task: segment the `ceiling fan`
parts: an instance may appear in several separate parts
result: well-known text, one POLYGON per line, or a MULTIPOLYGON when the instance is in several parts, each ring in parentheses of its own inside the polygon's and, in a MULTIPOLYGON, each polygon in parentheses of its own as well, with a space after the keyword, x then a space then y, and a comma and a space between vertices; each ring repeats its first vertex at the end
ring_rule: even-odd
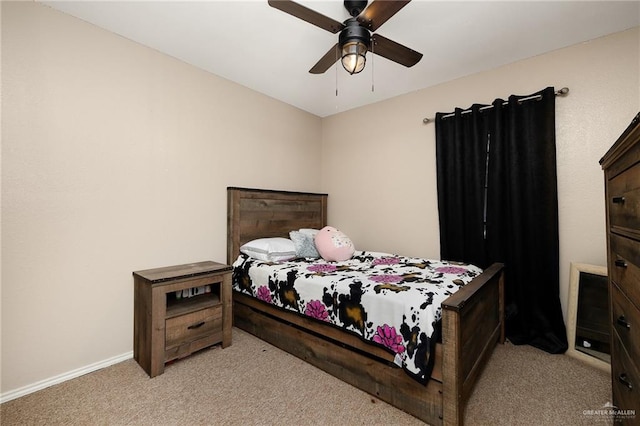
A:
POLYGON ((339 33, 338 42, 308 71, 313 74, 321 74, 326 71, 340 58, 343 66, 348 73, 353 74, 358 73, 364 69, 367 50, 407 67, 414 66, 424 55, 378 34, 371 34, 407 4, 410 0, 375 0, 367 7, 368 1, 344 1, 344 6, 352 17, 342 23, 297 3, 289 0, 267 0, 270 6, 282 11, 332 33, 339 33))

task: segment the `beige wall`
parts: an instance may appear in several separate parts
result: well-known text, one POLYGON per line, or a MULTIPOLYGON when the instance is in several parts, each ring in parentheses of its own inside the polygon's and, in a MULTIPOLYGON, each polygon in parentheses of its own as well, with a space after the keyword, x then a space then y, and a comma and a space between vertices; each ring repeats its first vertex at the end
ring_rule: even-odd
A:
POLYGON ((226 261, 226 189, 227 185, 319 191, 321 119, 36 3, 2 3, 2 394, 132 351, 133 291, 132 270, 211 259, 226 261))
POLYGON ((439 242, 435 165, 435 124, 422 124, 423 117, 434 117, 436 111, 449 112, 457 106, 467 107, 474 103, 489 103, 497 97, 505 98, 512 94, 528 95, 549 86, 570 87, 570 95, 556 100, 556 125, 559 203, 561 299, 566 311, 570 262, 606 265, 605 214, 603 174, 598 162, 640 109, 640 34, 638 28, 536 57, 330 117, 323 120, 322 188, 330 194, 329 215, 331 222, 353 238, 356 248, 395 252, 403 254, 439 258, 439 242), (357 133, 364 137, 351 137, 357 133))
POLYGON ((598 160, 640 108, 640 35, 636 29, 330 117, 323 120, 32 2, 18 4, 2 2, 2 396, 127 353, 132 349, 132 270, 206 259, 225 260, 226 185, 329 192, 329 220, 353 237, 358 247, 432 257, 439 256, 433 124, 422 125, 422 118, 476 102, 489 102, 496 97, 531 93, 549 85, 571 87, 570 96, 557 101, 557 130, 560 204, 562 295, 565 304, 569 261, 605 264, 603 182, 598 160), (354 140, 354 126, 366 137, 354 140), (241 154, 242 171, 236 166, 241 154))

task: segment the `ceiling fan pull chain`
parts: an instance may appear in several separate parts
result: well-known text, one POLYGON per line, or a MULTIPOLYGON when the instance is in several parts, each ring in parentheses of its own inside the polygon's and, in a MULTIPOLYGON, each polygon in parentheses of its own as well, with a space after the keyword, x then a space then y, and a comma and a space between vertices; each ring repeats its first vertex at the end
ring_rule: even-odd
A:
POLYGON ((374 61, 375 63, 374 56, 374 52, 375 40, 372 40, 371 43, 371 64, 372 78, 372 82, 371 91, 374 92, 374 61))
POLYGON ((339 54, 338 56, 339 49, 338 45, 336 45, 335 52, 336 59, 335 64, 335 89, 336 97, 338 97, 338 60, 339 54))

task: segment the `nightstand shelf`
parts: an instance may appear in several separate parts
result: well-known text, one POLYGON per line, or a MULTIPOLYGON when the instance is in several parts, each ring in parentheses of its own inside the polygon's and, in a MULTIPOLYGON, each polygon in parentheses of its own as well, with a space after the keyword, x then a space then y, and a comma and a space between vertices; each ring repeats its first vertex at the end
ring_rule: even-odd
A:
POLYGON ((231 344, 231 327, 232 323, 231 304, 231 266, 210 261, 133 272, 134 274, 134 358, 149 375, 153 377, 163 373, 165 364, 170 361, 188 356, 194 352, 215 344, 221 343, 223 349, 231 344))
POLYGON ((169 318, 186 314, 195 311, 215 306, 221 303, 219 295, 215 294, 200 295, 185 299, 181 299, 167 298, 166 318, 169 318))

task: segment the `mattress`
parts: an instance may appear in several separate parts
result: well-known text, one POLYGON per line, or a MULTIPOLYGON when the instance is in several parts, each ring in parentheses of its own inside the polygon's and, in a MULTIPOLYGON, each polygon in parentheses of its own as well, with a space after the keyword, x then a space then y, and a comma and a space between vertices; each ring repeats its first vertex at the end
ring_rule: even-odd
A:
POLYGON ((283 262, 266 262, 241 254, 233 264, 233 287, 235 291, 251 296, 271 305, 331 324, 357 336, 370 343, 382 347, 394 356, 396 364, 416 380, 426 384, 431 374, 435 344, 439 338, 439 323, 442 314, 441 302, 482 273, 481 269, 473 265, 445 261, 406 257, 386 253, 357 251, 350 260, 339 262, 328 262, 321 259, 299 259, 283 262))

